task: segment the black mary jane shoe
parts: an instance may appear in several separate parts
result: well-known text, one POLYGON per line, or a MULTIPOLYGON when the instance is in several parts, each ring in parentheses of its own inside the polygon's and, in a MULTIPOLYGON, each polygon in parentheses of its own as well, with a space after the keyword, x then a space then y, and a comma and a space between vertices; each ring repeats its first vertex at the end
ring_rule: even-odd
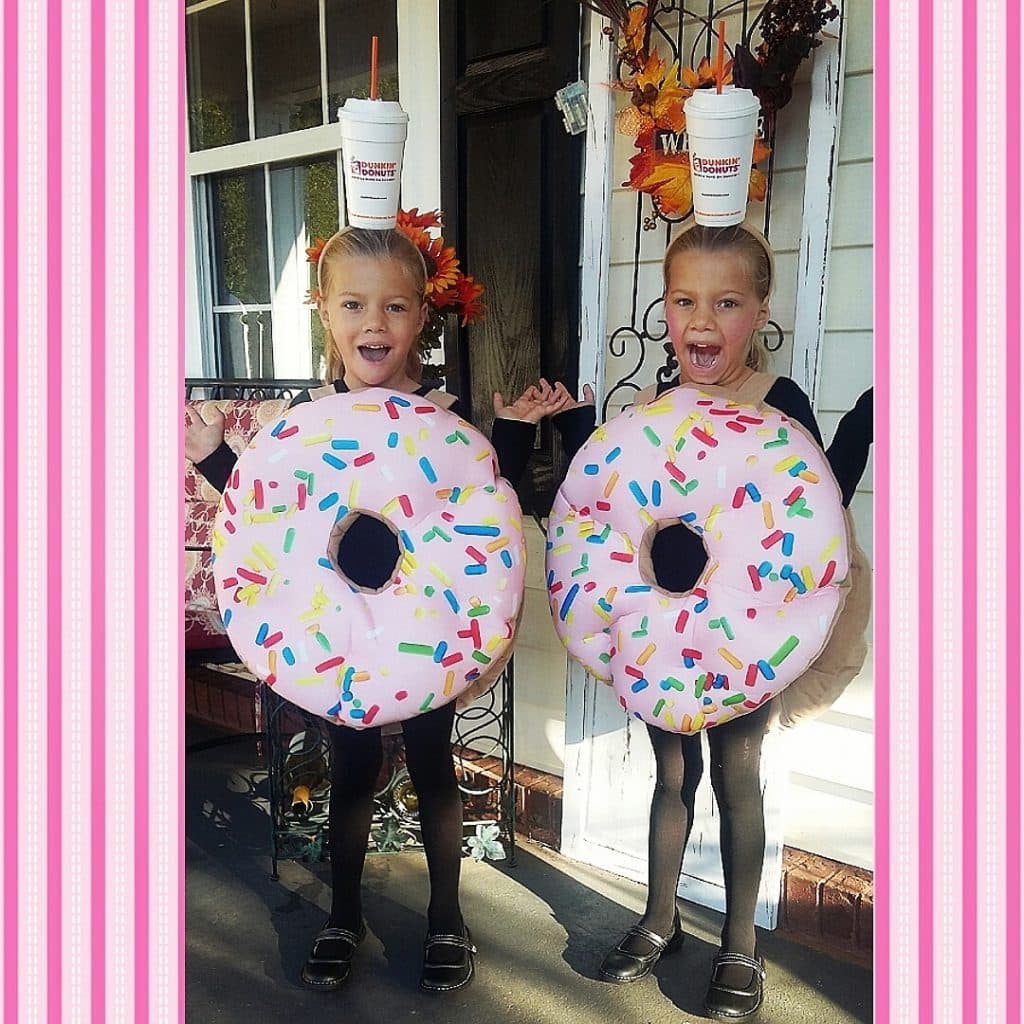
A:
POLYGON ((469 984, 474 974, 474 956, 477 951, 467 927, 462 935, 444 933, 428 934, 424 943, 424 959, 420 985, 423 990, 436 993, 455 991, 469 984), (431 954, 444 948, 460 950, 460 954, 454 962, 437 958, 431 954))
POLYGON ((763 959, 759 957, 754 958, 735 952, 722 952, 717 955, 713 962, 711 978, 705 1000, 705 1009, 711 1017, 727 1020, 740 1020, 748 1018, 755 1014, 762 1004, 766 971, 763 959), (741 989, 726 985, 718 980, 721 969, 733 965, 745 967, 751 971, 750 984, 741 989))
POLYGON ((681 947, 684 935, 677 910, 674 917, 672 934, 666 939, 639 925, 633 926, 615 948, 606 955, 598 970, 602 980, 618 984, 634 982, 648 975, 662 956, 672 953, 681 947))
POLYGON ((339 988, 347 981, 351 971, 351 961, 356 949, 366 935, 366 925, 362 922, 358 933, 337 927, 325 926, 314 939, 311 951, 301 971, 302 981, 313 988, 321 990, 333 990, 339 988))

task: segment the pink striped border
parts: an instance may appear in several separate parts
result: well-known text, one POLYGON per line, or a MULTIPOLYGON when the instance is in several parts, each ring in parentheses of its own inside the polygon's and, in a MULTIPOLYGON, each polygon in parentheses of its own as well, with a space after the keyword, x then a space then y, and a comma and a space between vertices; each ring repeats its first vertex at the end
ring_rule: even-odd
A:
MULTIPOLYGON (((875 270, 873 283, 875 298, 875 433, 878 438, 889 437, 889 349, 890 267, 889 110, 891 92, 890 63, 886 58, 891 42, 888 4, 876 4, 874 40, 875 65, 874 234, 875 270)), ((874 958, 875 982, 874 1019, 886 1021, 890 999, 889 932, 886 909, 889 905, 890 861, 889 829, 890 809, 888 781, 890 777, 888 700, 889 686, 889 635, 883 624, 889 621, 889 589, 876 578, 874 601, 875 714, 875 851, 874 896, 879 912, 875 915, 874 958)), ((888 445, 879 443, 874 446, 875 484, 875 517, 873 564, 889 565, 889 524, 886 511, 889 507, 890 454, 888 445)))
MULTIPOLYGON (((963 139, 962 188, 965 199, 963 261, 963 420, 967 423, 976 423, 978 407, 977 319, 978 315, 978 208, 975 201, 978 186, 977 157, 978 134, 977 11, 974 4, 965 4, 962 9, 962 54, 970 60, 963 68, 963 139)), ((963 585, 964 605, 961 672, 965 689, 970 693, 976 692, 978 644, 975 612, 978 600, 976 499, 978 483, 977 460, 965 457, 963 471, 963 585)), ((963 942, 962 1013, 965 1024, 977 1021, 977 860, 975 847, 977 836, 976 801, 965 799, 962 826, 963 889, 964 901, 963 942)), ((978 782, 977 755, 977 723, 966 723, 964 729, 963 768, 965 794, 976 794, 978 782)))
MULTIPOLYGON (((934 549, 932 440, 933 428, 932 399, 934 388, 933 351, 933 287, 930 269, 922 266, 918 282, 919 358, 919 431, 918 442, 919 493, 923 496, 918 517, 919 545, 918 590, 920 604, 918 642, 919 671, 922 679, 933 679, 934 572, 931 554, 934 549)), ((933 52, 933 19, 928 15, 919 22, 918 109, 918 213, 917 240, 920 253, 932 252, 933 244, 934 183, 932 174, 933 106, 932 60, 925 58, 933 52)), ((933 845, 927 842, 920 847, 918 894, 919 960, 918 995, 921 1020, 933 1020, 933 934, 931 924, 934 884, 933 845)), ((918 753, 918 836, 931 836, 934 832, 934 808, 932 791, 934 755, 932 738, 935 725, 934 713, 930 703, 922 717, 918 753)))
MULTIPOLYGON (((18 721, 20 706, 17 687, 12 689, 3 705, 4 836, 3 843, 4 908, 3 913, 3 940, 4 1020, 17 1021, 19 989, 18 921, 19 909, 17 886, 10 883, 17 878, 18 848, 18 721)), ((11 214, 18 209, 20 157, 18 135, 19 84, 18 60, 19 12, 16 4, 4 4, 4 102, 4 155, 3 166, 5 209, 3 239, 5 280, 18 267, 19 239, 17 216, 11 214)), ((18 381, 19 365, 17 339, 20 312, 17 289, 12 289, 5 305, 4 324, 4 400, 3 479, 16 481, 18 474, 18 431, 21 409, 18 381)), ((21 578, 21 565, 18 554, 20 536, 17 488, 4 488, 4 580, 21 578)), ((19 678, 20 657, 17 610, 13 590, 5 588, 4 611, 4 678, 10 680, 19 678)))
MULTIPOLYGON (((135 499, 161 505, 182 492, 179 423, 184 245, 181 196, 167 200, 183 164, 183 29, 180 5, 79 0, 32 5, 10 1, 3 10, 4 342, 3 475, 4 549, 3 664, 7 685, 0 729, 4 775, 3 1016, 12 1022, 184 1020, 184 923, 180 722, 167 722, 151 695, 183 681, 176 652, 182 624, 180 547, 137 513, 129 540, 139 573, 126 585, 109 525, 127 514, 103 481, 127 469, 111 455, 127 437, 135 499), (88 239, 88 309, 78 309, 89 343, 90 493, 62 496, 86 511, 89 564, 75 565, 63 505, 53 499, 39 515, 25 495, 62 492, 74 383, 61 372, 67 353, 54 308, 35 310, 39 246, 52 266, 71 227, 88 239), (88 119, 91 144, 88 202, 79 207, 62 187, 72 156, 61 125, 71 115, 88 119), (89 918, 78 931, 67 926, 68 881, 61 864, 76 856, 87 866, 89 918), (90 709, 82 731, 55 724, 67 686, 88 686, 90 709), (61 779, 79 773, 91 813, 86 829, 65 819, 61 779), (73 621, 68 596, 88 592, 87 636, 63 636, 58 624, 73 621), (106 700, 127 687, 115 669, 127 650, 132 700, 111 718, 106 700), (18 601, 31 592, 49 629, 25 632, 18 601), (84 69, 72 61, 72 18, 86 27, 90 53, 84 69), (26 854, 19 826, 45 838, 38 874, 26 854), (46 822, 26 818, 25 787, 34 787, 46 809, 46 822), (133 807, 127 830, 107 807, 115 790, 133 807), (89 984, 71 984, 51 967, 80 962, 89 984), (139 244, 129 262, 117 246, 127 224, 139 244), (42 97, 45 114, 31 137, 25 112, 42 97), (120 620, 135 640, 122 649, 107 638, 120 620), (46 329, 22 338, 29 310, 46 329), (162 317, 156 327, 145 314, 149 295, 162 317), (176 336, 180 347, 170 356, 156 348, 176 336), (120 107, 118 91, 130 80, 132 96, 120 107), (44 878, 46 892, 30 891, 29 879, 44 878), (70 678, 84 657, 88 679, 70 678), (36 467, 24 458, 38 449, 46 455, 36 467), (135 321, 124 323, 129 288, 135 321), (151 246, 156 237, 177 239, 177 245, 151 246), (33 741, 45 721, 45 749, 33 741), (68 94, 83 98, 69 111, 68 94)), ((876 913, 875 1021, 1018 1021, 1022 1014, 1021 985, 1021 501, 1021 22, 1019 1, 875 6, 876 496, 876 913), (950 709, 935 702, 911 721, 899 699, 909 685, 948 694, 952 679, 972 698, 952 747, 946 741, 950 709), (963 141, 956 186, 938 171, 947 141, 942 120, 955 102, 963 141), (941 245, 953 187, 963 207, 962 244, 951 261, 941 245), (950 458, 963 461, 962 484, 951 511, 940 502, 950 458), (956 566, 937 558, 950 524, 961 522, 956 566), (938 625, 952 606, 962 621, 952 655, 938 625), (958 339, 937 312, 950 293, 960 298, 958 339), (992 515, 1006 541, 1005 572, 993 573, 992 515), (983 501, 995 465, 1006 497, 995 511, 983 501), (963 393, 946 394, 942 374, 955 359, 963 393), (951 39, 960 57, 955 73, 935 57, 951 39), (992 74, 1000 75, 1005 106, 992 111, 992 74), (942 810, 962 786, 962 811, 953 821, 942 810), (950 877, 961 880, 956 900, 937 900, 950 877), (1006 720, 993 722, 977 709, 1002 706, 1006 720), (994 272, 1006 286, 993 316, 994 272), (956 908, 956 921, 942 919, 938 907, 956 908), (941 413, 954 400, 955 423, 941 413)), ((62 306, 56 273, 40 306, 62 306)), ((164 513, 182 530, 180 503, 164 513)))
MULTIPOLYGON (((62 173, 63 154, 62 137, 63 110, 62 93, 62 66, 64 55, 60 0, 46 0, 46 28, 48 40, 47 120, 46 135, 48 234, 58 235, 63 232, 62 173)), ((63 843, 62 772, 62 743, 48 744, 46 802, 48 823, 47 852, 46 956, 52 962, 62 962, 62 908, 64 891, 62 872, 63 843)), ((52 500, 46 509, 46 534, 49 546, 46 589, 47 653, 47 707, 61 706, 61 689, 65 684, 62 645, 64 587, 62 577, 66 547, 63 538, 62 504, 52 500)), ((47 457, 46 491, 53 495, 61 491, 64 399, 63 377, 57 376, 50 398, 47 422, 47 457)), ((47 983, 47 1024, 59 1024, 63 1019, 61 976, 53 971, 47 983)), ((63 365, 62 332, 51 329, 47 334, 46 359, 50 367, 63 365)))
POLYGON ((162 502, 152 513, 162 543, 181 525, 180 447, 156 444, 179 433, 181 361, 183 246, 180 199, 182 58, 182 9, 159 3, 110 4, 102 0, 53 0, 33 5, 11 1, 3 9, 4 341, 3 476, 4 599, 2 616, 5 699, 3 705, 3 1021, 33 1024, 114 1020, 183 1020, 182 732, 177 715, 158 714, 149 692, 172 693, 181 688, 180 543, 157 550, 136 501, 162 502), (149 252, 153 236, 177 239, 177 245, 149 252), (125 621, 124 641, 110 642, 109 629, 125 621), (171 481, 162 489, 150 486, 150 470, 171 481), (139 563, 126 589, 124 566, 139 563), (119 475, 132 487, 111 490, 119 475))
MULTIPOLYGON (((92 756, 90 760, 92 836, 90 891, 92 908, 104 906, 106 885, 107 835, 105 758, 107 673, 105 600, 106 588, 106 494, 104 486, 95 486, 91 495, 91 547, 95 557, 92 574, 91 627, 91 662, 93 695, 90 731, 92 756)), ((91 389, 99 409, 107 406, 107 361, 105 345, 107 326, 105 299, 107 287, 106 262, 107 173, 105 141, 106 133, 106 24, 104 0, 91 0, 90 38, 93 60, 90 71, 89 93, 92 123, 91 236, 92 285, 90 326, 92 359, 91 389)), ((90 964, 91 968, 90 1010, 93 1021, 106 1019, 106 933, 103 917, 94 913, 91 918, 90 964)), ((94 437, 91 457, 93 480, 104 481, 107 475, 106 448, 102 437, 94 437)))
MULTIPOLYGON (((152 239, 149 186, 150 106, 149 49, 139 41, 149 41, 149 10, 146 4, 136 2, 134 10, 135 51, 134 100, 134 222, 136 239, 152 239)), ((135 819, 134 974, 135 1021, 149 1021, 150 969, 149 815, 137 812, 135 819)), ((151 403, 149 351, 152 327, 147 318, 140 318, 136 324, 134 387, 136 463, 141 469, 135 479, 135 499, 143 509, 149 505, 149 474, 151 403)), ((150 711, 149 686, 136 687, 135 718, 135 776, 136 806, 140 808, 148 803, 150 791, 149 748, 150 711)), ((139 641, 150 632, 149 572, 136 574, 134 593, 135 678, 150 680, 149 645, 139 641)), ((134 294, 143 296, 151 293, 150 243, 136 246, 134 268, 134 294)), ((149 535, 145 523, 136 523, 135 558, 137 566, 150 566, 149 535)))
MULTIPOLYGON (((1021 645, 1011 640, 1007 646, 1007 716, 1006 723, 1007 771, 1006 808, 1007 830, 1006 956, 1009 967, 1007 971, 1006 1021, 1022 1019, 1021 988, 1021 804, 1022 800, 1020 735, 1021 723, 1021 645)), ((1006 288, 1007 355, 1007 385, 1006 468, 1008 503, 1007 532, 1007 592, 1006 621, 1009 625, 1022 623, 1021 586, 1021 432, 1021 295, 1012 287, 1006 288)), ((1007 60, 1006 75, 1007 193, 1007 282, 1022 281, 1021 244, 1022 209, 1021 204, 1021 61, 1007 60)), ((1009 51, 1019 53, 1022 31, 1019 0, 1011 0, 1006 7, 1006 36, 1009 51)))
MULTIPOLYGON (((185 65, 185 33, 183 20, 179 20, 177 33, 178 55, 176 86, 177 96, 184 97, 186 88, 185 65)), ((178 218, 177 277, 182 294, 184 293, 185 261, 184 207, 182 207, 182 216, 178 218)), ((185 960, 183 954, 179 959, 179 970, 177 978, 177 992, 179 1003, 179 1024, 185 1024, 185 960)), ((179 863, 184 864, 185 809, 183 792, 179 792, 177 811, 177 823, 179 839, 179 863)), ((178 943, 180 951, 185 949, 185 893, 183 883, 178 890, 178 943)), ((175 448, 176 465, 180 467, 176 481, 180 493, 184 493, 184 443, 179 431, 175 448)), ((186 146, 184 117, 176 118, 179 160, 183 167, 186 146)), ((177 380, 184 380, 184 332, 182 319, 181 339, 176 354, 178 365, 177 380)), ((185 590, 184 562, 179 558, 175 594, 182 594, 185 590)), ((182 502, 178 508, 176 536, 185 537, 184 506, 182 502)), ((184 652, 181 652, 181 670, 182 680, 180 706, 184 708, 184 652)), ((178 616, 178 636, 184 636, 184 609, 178 616)), ((184 733, 183 728, 176 748, 183 751, 184 733)), ((179 771, 179 777, 183 777, 183 765, 179 771)), ((184 400, 184 387, 179 393, 184 400)))

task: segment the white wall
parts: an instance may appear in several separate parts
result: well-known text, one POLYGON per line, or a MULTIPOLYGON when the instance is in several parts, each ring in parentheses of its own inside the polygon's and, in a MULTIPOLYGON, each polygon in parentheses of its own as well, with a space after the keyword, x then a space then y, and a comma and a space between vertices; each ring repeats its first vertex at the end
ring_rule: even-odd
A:
MULTIPOLYGON (((838 168, 835 181, 831 266, 819 389, 815 412, 827 445, 839 420, 873 380, 872 225, 872 87, 873 81, 872 6, 869 0, 847 0, 846 59, 838 168)), ((790 775, 786 806, 786 844, 869 869, 873 864, 874 667, 870 656, 865 667, 829 712, 787 734, 786 751, 790 775)), ((772 215, 772 240, 783 260, 796 265, 802 185, 802 141, 795 130, 787 133, 777 155, 776 195, 780 201, 772 215)), ((859 542, 873 563, 873 459, 869 459, 867 470, 851 505, 859 542)), ((802 85, 784 113, 796 123, 806 119, 808 89, 802 85)), ((782 312, 792 324, 789 307, 782 312)))

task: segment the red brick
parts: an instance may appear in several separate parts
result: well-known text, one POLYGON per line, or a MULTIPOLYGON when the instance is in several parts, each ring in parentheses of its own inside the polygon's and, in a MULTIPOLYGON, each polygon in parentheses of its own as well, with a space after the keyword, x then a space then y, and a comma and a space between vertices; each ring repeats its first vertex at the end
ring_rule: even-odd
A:
POLYGON ((195 686, 196 710, 197 717, 202 719, 209 720, 210 716, 210 687, 204 682, 196 681, 195 686))
POLYGON ((500 760, 491 756, 484 756, 476 759, 476 764, 478 769, 483 775, 492 780, 497 780, 502 775, 502 765, 500 760))
POLYGON ((836 873, 836 866, 828 862, 819 864, 811 857, 807 863, 786 872, 784 878, 783 899, 785 911, 786 929, 812 936, 819 936, 819 909, 823 884, 836 873))
POLYGON ((562 802, 560 798, 551 800, 551 827, 557 840, 552 844, 555 848, 560 850, 560 845, 562 826, 562 802))
POLYGON ((863 953, 870 954, 873 950, 873 892, 862 896, 858 908, 856 928, 856 948, 863 953))
POLYGON ((557 848, 559 841, 559 836, 551 828, 536 826, 531 828, 528 834, 530 839, 552 848, 557 848))
POLYGON ((830 877, 844 866, 818 854, 809 853, 805 853, 806 858, 803 867, 814 872, 830 877))
POLYGON ((514 785, 515 801, 515 813, 516 821, 525 832, 526 822, 525 796, 526 792, 525 787, 517 783, 514 785))
POLYGON ((218 687, 211 685, 208 687, 209 697, 209 713, 211 721, 217 724, 223 724, 225 719, 224 708, 224 691, 218 687))
POLYGON ((538 772, 537 777, 532 787, 537 790, 546 793, 551 797, 556 795, 560 796, 562 788, 561 780, 555 776, 538 772))
POLYGON ((806 863, 809 855, 804 851, 789 847, 784 847, 783 852, 783 869, 784 871, 790 868, 800 866, 806 863))
POLYGON ((226 716, 229 720, 228 724, 242 732, 251 731, 251 702, 243 702, 238 695, 225 694, 225 704, 226 716))
POLYGON ((820 896, 819 924, 822 938, 834 940, 843 948, 850 948, 854 943, 857 907, 859 902, 859 894, 855 888, 843 884, 843 875, 839 874, 821 887, 820 896))
POLYGON ((538 789, 526 789, 525 802, 526 819, 531 828, 538 826, 546 829, 550 829, 550 802, 548 794, 538 789))
POLYGON ((536 770, 524 766, 516 765, 514 772, 516 782, 528 788, 532 788, 538 780, 540 775, 536 770))

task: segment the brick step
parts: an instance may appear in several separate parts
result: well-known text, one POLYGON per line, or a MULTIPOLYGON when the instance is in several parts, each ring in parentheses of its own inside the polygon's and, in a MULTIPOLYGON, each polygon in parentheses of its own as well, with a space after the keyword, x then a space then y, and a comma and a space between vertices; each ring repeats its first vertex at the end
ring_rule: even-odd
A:
POLYGON ((259 731, 254 682, 250 678, 200 665, 190 666, 186 668, 185 683, 185 711, 186 715, 206 724, 213 725, 231 734, 244 734, 259 731))
MULTIPOLYGON (((841 959, 870 967, 872 954, 873 898, 873 877, 870 871, 833 861, 817 855, 787 847, 783 851, 783 877, 778 932, 793 940, 841 959)), ((556 850, 560 848, 562 812, 562 779, 531 768, 517 765, 515 769, 515 798, 517 831, 556 850)), ((462 769, 471 779, 475 773, 493 781, 500 775, 500 764, 495 758, 480 758, 462 769)))

